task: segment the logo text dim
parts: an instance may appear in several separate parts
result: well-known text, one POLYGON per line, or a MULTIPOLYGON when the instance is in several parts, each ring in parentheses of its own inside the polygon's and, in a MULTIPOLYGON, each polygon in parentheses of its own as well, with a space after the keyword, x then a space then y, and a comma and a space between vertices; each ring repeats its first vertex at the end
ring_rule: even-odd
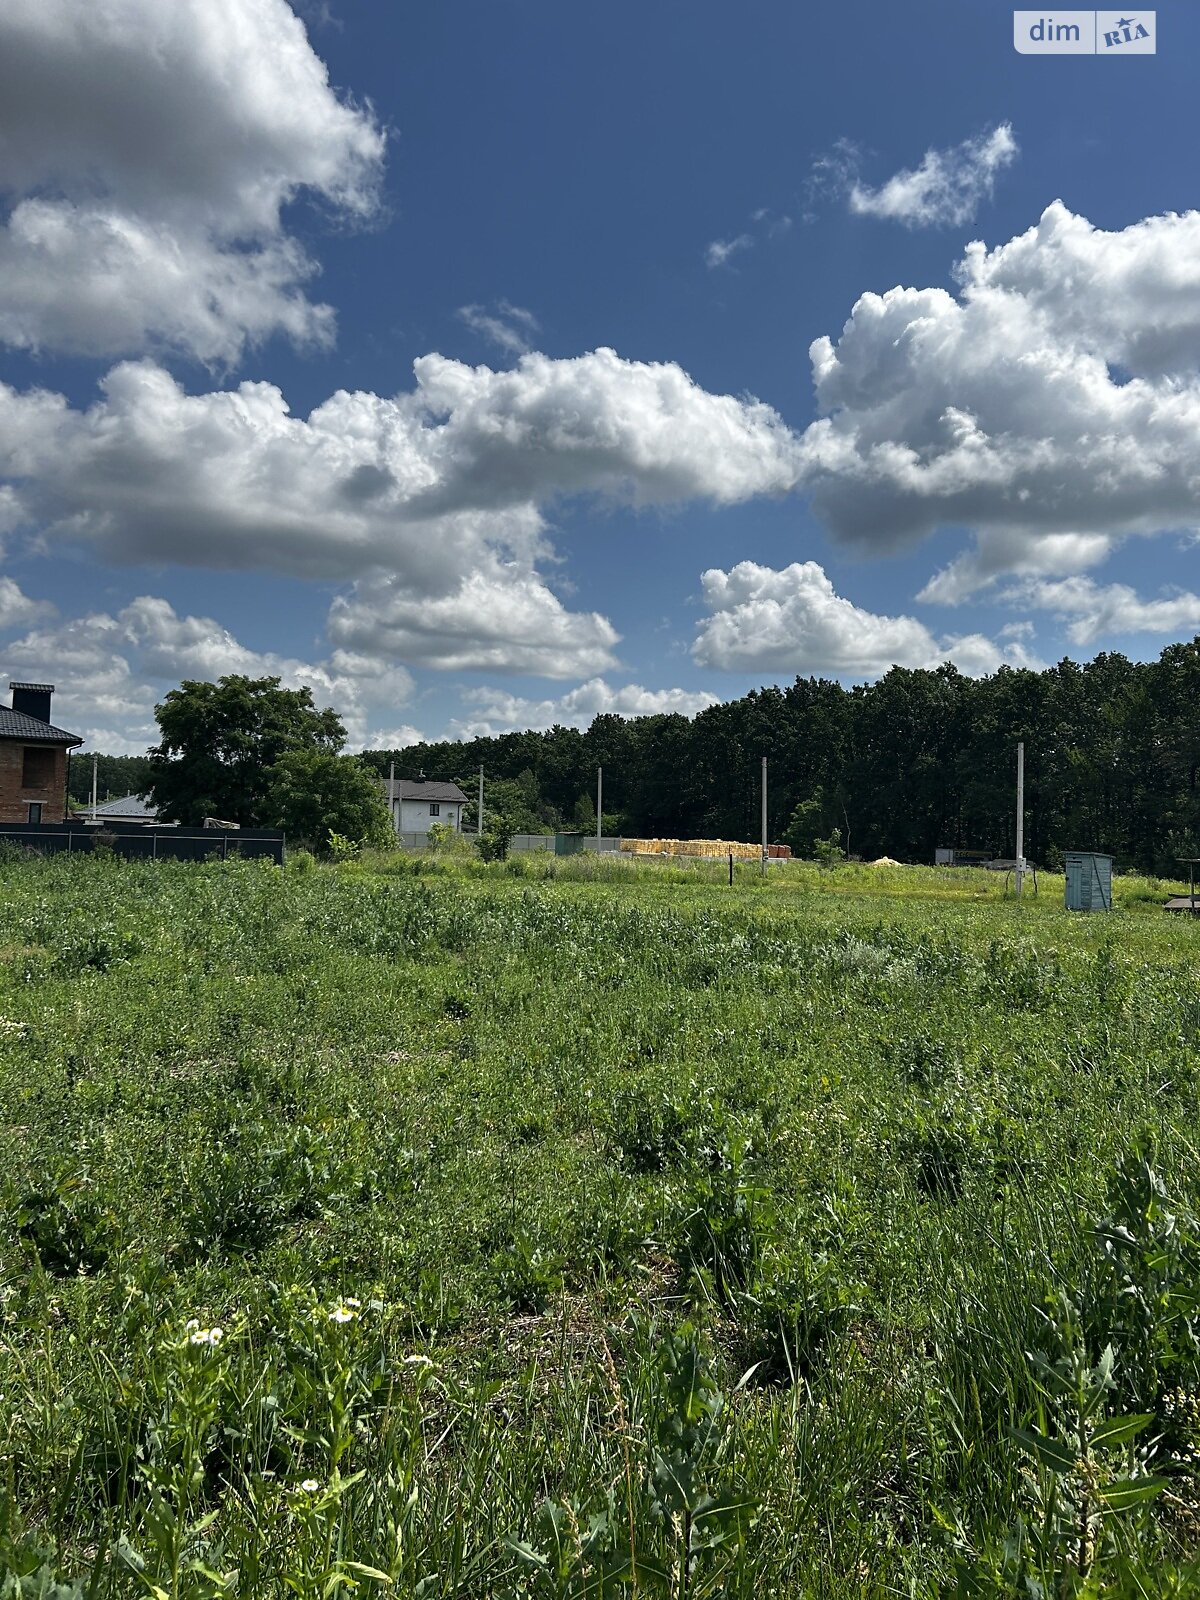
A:
POLYGON ((1054 13, 1038 11, 1014 11, 1014 48, 1022 54, 1091 55, 1156 54, 1156 12, 1144 12, 1106 11, 1061 11, 1054 13))

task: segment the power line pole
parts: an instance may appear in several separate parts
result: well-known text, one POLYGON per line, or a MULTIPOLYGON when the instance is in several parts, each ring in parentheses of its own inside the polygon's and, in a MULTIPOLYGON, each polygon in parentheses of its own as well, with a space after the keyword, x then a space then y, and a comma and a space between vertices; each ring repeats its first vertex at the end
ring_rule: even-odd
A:
POLYGON ((768 856, 767 790, 767 759, 765 754, 762 758, 761 799, 761 871, 765 874, 767 868, 768 856))
POLYGON ((93 753, 92 792, 92 814, 91 819, 94 823, 98 799, 98 761, 97 754, 93 753))
POLYGON ((1017 898, 1022 897, 1025 868, 1024 850, 1024 744, 1022 740, 1017 747, 1017 792, 1015 886, 1017 898))
POLYGON ((478 805, 477 828, 478 836, 482 837, 484 822, 484 769, 482 764, 479 770, 478 805))
POLYGON ((597 793, 596 814, 597 818, 596 845, 597 851, 599 851, 603 828, 602 797, 603 793, 602 766, 597 766, 597 793))

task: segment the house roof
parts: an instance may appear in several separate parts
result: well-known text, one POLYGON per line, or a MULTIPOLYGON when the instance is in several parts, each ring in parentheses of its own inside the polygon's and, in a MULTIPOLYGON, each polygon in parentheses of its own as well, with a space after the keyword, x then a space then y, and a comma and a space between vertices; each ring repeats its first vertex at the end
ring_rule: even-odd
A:
POLYGON ((129 818, 137 820, 157 820, 158 810, 143 796, 133 794, 97 805, 94 809, 89 805, 85 809, 88 816, 115 818, 129 818))
POLYGON ((387 800, 423 800, 441 803, 467 803, 468 797, 456 784, 420 779, 406 779, 398 778, 393 780, 383 779, 387 800))
POLYGON ((0 706, 0 739, 14 739, 26 742, 37 742, 76 746, 84 742, 82 737, 58 728, 26 713, 15 711, 10 707, 0 706))

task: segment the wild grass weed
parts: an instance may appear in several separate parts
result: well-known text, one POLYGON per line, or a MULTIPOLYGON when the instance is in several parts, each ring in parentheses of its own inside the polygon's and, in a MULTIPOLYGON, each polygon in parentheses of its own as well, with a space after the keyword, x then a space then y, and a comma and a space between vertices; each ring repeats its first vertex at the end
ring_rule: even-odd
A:
POLYGON ((303 1594, 785 1596, 1187 1594, 1200 1538, 1200 1189, 1196 1172, 1200 930, 1124 898, 1113 917, 1069 917, 1049 889, 1017 906, 991 875, 796 865, 726 881, 723 865, 532 859, 514 876, 498 863, 360 856, 336 866, 0 860, 0 1596, 303 1594))

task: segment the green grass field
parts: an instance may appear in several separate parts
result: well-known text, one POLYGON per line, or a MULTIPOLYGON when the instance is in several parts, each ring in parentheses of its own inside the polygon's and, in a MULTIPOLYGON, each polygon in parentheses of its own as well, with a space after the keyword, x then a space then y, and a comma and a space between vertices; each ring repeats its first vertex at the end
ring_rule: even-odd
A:
POLYGON ((0 861, 0 1596, 153 1595, 698 1596, 1191 1595, 1200 1586, 1200 1380, 1200 926, 1157 910, 1166 887, 1121 879, 1112 916, 1070 916, 1057 878, 1018 905, 985 873, 790 865, 724 882, 725 864, 416 861, 381 856, 333 867, 0 861))

